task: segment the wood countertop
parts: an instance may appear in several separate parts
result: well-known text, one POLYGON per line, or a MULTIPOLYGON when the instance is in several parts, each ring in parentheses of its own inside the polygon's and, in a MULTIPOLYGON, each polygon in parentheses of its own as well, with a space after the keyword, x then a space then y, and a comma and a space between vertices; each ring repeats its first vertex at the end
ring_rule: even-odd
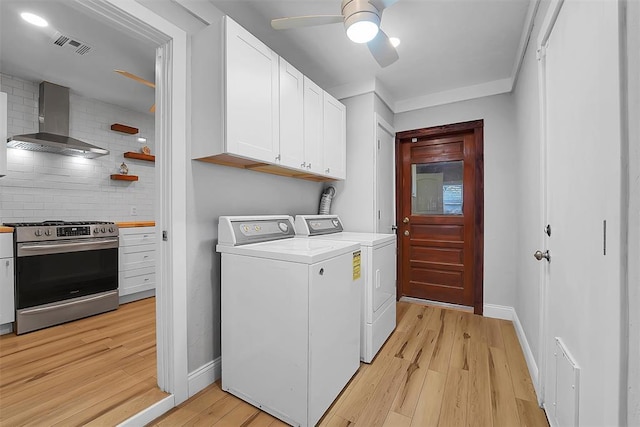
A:
POLYGON ((116 222, 116 225, 120 228, 124 228, 143 227, 151 227, 155 226, 155 221, 130 221, 128 222, 116 222))
POLYGON ((11 227, 4 226, 0 226, 0 233, 12 233, 14 229, 11 227))

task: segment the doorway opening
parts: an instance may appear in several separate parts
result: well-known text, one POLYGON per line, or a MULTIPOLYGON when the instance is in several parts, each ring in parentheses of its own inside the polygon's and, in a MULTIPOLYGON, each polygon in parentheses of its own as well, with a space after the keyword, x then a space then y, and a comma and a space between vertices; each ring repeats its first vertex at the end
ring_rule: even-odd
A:
POLYGON ((398 284, 398 299, 403 296, 473 307, 475 314, 482 314, 483 306, 483 214, 484 208, 483 185, 483 120, 474 121, 400 132, 396 136, 396 212, 399 219, 398 284))

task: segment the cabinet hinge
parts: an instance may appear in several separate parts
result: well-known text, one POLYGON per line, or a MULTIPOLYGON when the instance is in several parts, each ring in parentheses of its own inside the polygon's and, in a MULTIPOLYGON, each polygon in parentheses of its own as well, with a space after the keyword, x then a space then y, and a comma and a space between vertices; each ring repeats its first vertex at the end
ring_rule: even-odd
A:
POLYGON ((164 241, 168 241, 168 235, 166 230, 163 230, 162 233, 162 240, 164 241))

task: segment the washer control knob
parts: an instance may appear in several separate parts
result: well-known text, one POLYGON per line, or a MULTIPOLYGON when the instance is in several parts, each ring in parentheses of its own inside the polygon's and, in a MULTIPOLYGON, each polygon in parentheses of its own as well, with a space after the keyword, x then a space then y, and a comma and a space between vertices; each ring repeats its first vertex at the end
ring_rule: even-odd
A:
POLYGON ((281 231, 285 233, 288 232, 289 227, 286 223, 282 222, 280 222, 279 224, 278 222, 278 227, 279 227, 281 231))

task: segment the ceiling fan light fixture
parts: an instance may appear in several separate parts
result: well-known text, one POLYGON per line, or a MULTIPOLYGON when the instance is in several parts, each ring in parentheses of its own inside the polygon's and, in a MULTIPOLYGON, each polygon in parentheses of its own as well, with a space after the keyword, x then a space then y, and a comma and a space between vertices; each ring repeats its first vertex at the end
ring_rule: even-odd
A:
POLYGON ((32 13, 28 12, 22 12, 20 15, 22 19, 31 24, 40 27, 46 27, 48 26, 48 22, 43 18, 42 17, 32 13))
POLYGON ((345 21, 346 32, 349 39, 356 43, 366 43, 372 40, 377 34, 379 30, 380 20, 378 14, 367 12, 359 12, 348 17, 345 21))

